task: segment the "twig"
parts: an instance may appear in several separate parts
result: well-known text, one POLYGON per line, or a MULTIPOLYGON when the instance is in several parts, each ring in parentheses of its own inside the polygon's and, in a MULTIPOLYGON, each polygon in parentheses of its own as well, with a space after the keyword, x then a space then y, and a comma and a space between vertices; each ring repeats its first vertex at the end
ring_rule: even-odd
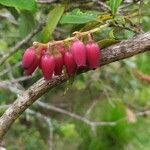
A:
POLYGON ((19 62, 13 66, 10 67, 5 69, 6 70, 4 70, 0 72, 0 76, 2 76, 6 74, 7 73, 8 73, 14 69, 20 66, 21 64, 21 62, 19 62))
POLYGON ((149 85, 150 83, 150 75, 146 75, 141 72, 137 70, 134 70, 134 73, 135 75, 139 80, 147 82, 149 85))
POLYGON ((0 81, 0 88, 1 88, 9 90, 14 93, 18 95, 19 93, 19 95, 22 94, 23 91, 19 89, 15 86, 13 86, 15 85, 7 82, 0 81))
MULTIPOLYGON (((13 74, 12 72, 8 72, 8 76, 12 81, 14 79, 13 74)), ((10 65, 8 61, 6 64, 6 68, 10 68, 10 65)))
POLYGON ((55 45, 63 43, 70 41, 72 41, 80 37, 82 37, 89 34, 98 32, 103 30, 103 29, 108 27, 110 25, 107 23, 103 25, 102 25, 99 27, 92 29, 88 31, 82 32, 75 32, 73 33, 75 36, 70 37, 63 40, 55 41, 51 41, 47 43, 42 43, 34 41, 36 42, 33 42, 33 44, 35 47, 41 46, 46 47, 55 45))
POLYGON ((94 101, 87 110, 85 114, 85 118, 86 116, 87 118, 92 111, 95 106, 96 106, 97 102, 98 101, 94 101))
MULTIPOLYGON (((44 115, 40 113, 30 109, 26 109, 25 113, 32 115, 34 115, 41 119, 45 120, 48 126, 49 134, 48 142, 49 148, 49 150, 52 150, 53 148, 53 127, 51 119, 48 117, 47 117, 44 115)), ((5 109, 6 109, 12 105, 10 104, 8 105, 0 105, 0 110, 5 109)))
POLYGON ((0 61, 0 66, 11 56, 18 51, 21 46, 22 48, 22 46, 30 41, 30 39, 40 31, 45 23, 40 23, 37 27, 36 29, 35 29, 30 33, 22 40, 13 47, 10 51, 10 52, 3 55, 3 59, 2 57, 0 61))
POLYGON ((81 116, 76 114, 60 108, 54 106, 49 104, 44 103, 40 101, 36 101, 38 102, 34 103, 41 107, 45 109, 51 110, 57 112, 64 114, 70 117, 83 122, 89 125, 90 126, 94 125, 92 124, 96 124, 99 125, 97 124, 102 125, 114 125, 114 122, 97 122, 91 121, 85 117, 81 116))
POLYGON ((14 83, 23 81, 33 78, 33 76, 22 76, 24 77, 20 77, 12 80, 7 81, 13 84, 14 83))
POLYGON ((52 122, 50 118, 45 116, 42 114, 38 112, 36 112, 30 109, 28 109, 24 112, 34 115, 35 115, 39 118, 44 119, 47 123, 49 131, 49 135, 48 142, 49 150, 52 150, 53 148, 53 127, 52 122))

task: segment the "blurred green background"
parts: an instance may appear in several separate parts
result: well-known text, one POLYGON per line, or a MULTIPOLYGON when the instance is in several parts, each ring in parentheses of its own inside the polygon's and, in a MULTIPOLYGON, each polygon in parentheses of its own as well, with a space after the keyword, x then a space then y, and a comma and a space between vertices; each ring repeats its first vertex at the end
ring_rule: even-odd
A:
MULTIPOLYGON (((45 150, 49 149, 60 150, 150 150, 150 117, 141 113, 150 110, 150 84, 140 80, 136 75, 135 70, 142 73, 150 76, 150 53, 148 52, 131 58, 110 64, 106 66, 93 71, 88 72, 75 77, 74 81, 71 79, 66 83, 59 86, 53 89, 41 97, 39 100, 47 106, 51 106, 62 110, 62 112, 44 107, 36 103, 17 120, 9 130, 4 140, 5 147, 9 150, 45 150), (85 119, 95 122, 103 123, 97 126, 86 123, 85 119), (80 119, 76 119, 67 115, 72 113, 77 115, 80 119)), ((15 44, 27 36, 31 31, 37 27, 40 21, 44 22, 47 20, 48 22, 42 31, 35 35, 29 42, 24 45, 2 65, 0 67, 0 112, 2 114, 9 104, 13 102, 22 91, 41 78, 41 71, 36 71, 31 78, 19 79, 25 76, 23 70, 20 65, 21 58, 23 53, 26 48, 31 46, 33 41, 47 42, 50 39, 60 40, 70 36, 72 32, 80 30, 87 30, 92 28, 98 24, 104 23, 105 17, 113 12, 111 7, 111 12, 103 9, 103 7, 96 2, 92 1, 67 1, 52 3, 42 3, 42 1, 26 0, 0 0, 0 56, 1 58, 13 48, 15 44)), ((130 29, 146 32, 150 31, 150 0, 142 1, 123 1, 113 17, 113 21, 123 28, 114 27, 105 29, 101 32, 94 35, 95 40, 100 41, 101 47, 108 47, 107 41, 111 41, 110 44, 119 40, 129 39, 133 37, 136 33, 130 29)), ((100 1, 108 7, 111 6, 111 1, 100 1)))

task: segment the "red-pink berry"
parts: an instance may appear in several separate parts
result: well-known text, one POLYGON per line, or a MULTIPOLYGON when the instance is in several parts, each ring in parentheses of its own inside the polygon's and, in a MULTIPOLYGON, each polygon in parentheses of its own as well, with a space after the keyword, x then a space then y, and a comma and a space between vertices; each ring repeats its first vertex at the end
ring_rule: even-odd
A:
POLYGON ((47 54, 46 54, 42 56, 41 61, 41 67, 43 74, 45 80, 50 80, 51 79, 54 72, 55 64, 55 62, 54 57, 47 54))
POLYGON ((100 53, 100 49, 97 43, 93 42, 89 42, 86 46, 87 58, 87 63, 89 68, 92 69, 96 69, 98 67, 99 63, 100 53))
POLYGON ((41 59, 42 57, 45 53, 46 52, 46 48, 42 48, 40 54, 40 58, 39 67, 41 70, 41 59))
POLYGON ((84 44, 85 43, 80 42, 82 41, 77 40, 75 41, 74 41, 71 47, 71 51, 73 55, 73 57, 76 63, 78 68, 81 68, 86 66, 86 48, 84 44))
POLYGON ((36 53, 34 48, 30 48, 26 49, 26 50, 24 54, 23 55, 22 62, 22 66, 25 70, 26 69, 30 68, 33 64, 33 63, 36 58, 36 53))
POLYGON ((70 76, 74 75, 76 71, 76 67, 77 67, 73 57, 72 53, 68 52, 66 52, 64 56, 64 63, 66 67, 66 70, 69 76, 70 76))
POLYGON ((26 75, 32 75, 32 74, 36 69, 38 66, 40 62, 40 58, 39 58, 36 56, 33 63, 30 67, 25 70, 26 75))
POLYGON ((61 75, 62 73, 63 65, 64 61, 63 63, 63 57, 61 53, 60 53, 58 54, 57 54, 54 56, 55 64, 54 74, 57 75, 61 75))

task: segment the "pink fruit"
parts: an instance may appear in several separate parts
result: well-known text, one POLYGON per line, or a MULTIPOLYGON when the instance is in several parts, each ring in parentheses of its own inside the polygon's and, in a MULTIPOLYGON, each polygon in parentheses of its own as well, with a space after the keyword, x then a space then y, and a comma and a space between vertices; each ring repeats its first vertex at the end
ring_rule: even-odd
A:
POLYGON ((22 65, 24 69, 28 69, 29 67, 33 65, 33 63, 36 58, 36 53, 34 48, 30 48, 26 49, 26 50, 23 56, 22 61, 22 65))
POLYGON ((33 63, 29 68, 25 70, 26 75, 32 75, 32 74, 36 69, 38 66, 40 62, 40 58, 36 57, 35 58, 35 59, 33 63))
POLYGON ((54 72, 55 64, 55 62, 54 57, 47 54, 46 54, 42 56, 41 61, 41 67, 43 74, 45 80, 50 80, 51 79, 54 72))
POLYGON ((54 73, 56 75, 61 75, 63 67, 63 57, 61 53, 57 54, 56 54, 54 58, 55 62, 55 66, 54 73))
POLYGON ((64 56, 64 63, 66 67, 66 70, 69 76, 71 76, 75 74, 76 70, 76 64, 73 57, 72 53, 68 52, 66 52, 64 56))
POLYGON ((42 48, 40 54, 40 58, 39 67, 41 70, 41 59, 42 57, 45 53, 46 52, 46 48, 42 48))
POLYGON ((84 44, 82 42, 78 40, 77 40, 73 42, 71 49, 72 54, 74 59, 76 63, 78 68, 81 68, 86 66, 86 48, 84 44))
POLYGON ((98 45, 96 44, 98 43, 92 42, 91 42, 86 45, 87 59, 87 63, 89 68, 92 69, 96 69, 97 68, 99 64, 100 50, 98 45))

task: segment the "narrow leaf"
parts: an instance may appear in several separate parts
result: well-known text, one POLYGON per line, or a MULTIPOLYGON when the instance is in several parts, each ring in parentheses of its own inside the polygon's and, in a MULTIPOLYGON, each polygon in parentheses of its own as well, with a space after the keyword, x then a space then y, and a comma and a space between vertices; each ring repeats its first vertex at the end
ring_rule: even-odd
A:
POLYGON ((100 47, 100 48, 104 48, 117 43, 119 42, 119 40, 111 39, 105 39, 101 40, 97 42, 100 47))
POLYGON ((42 41, 45 42, 46 42, 51 38, 52 34, 56 27, 64 11, 64 7, 60 5, 58 6, 56 6, 53 10, 49 12, 48 17, 48 19, 46 27, 43 29, 42 34, 42 41))
POLYGON ((20 15, 19 26, 20 37, 24 38, 22 37, 24 37, 34 29, 35 25, 35 18, 33 14, 29 11, 24 11, 26 10, 22 11, 21 11, 20 15))
POLYGON ((15 7, 16 9, 27 10, 35 12, 37 8, 37 6, 35 0, 0 0, 0 4, 11 7, 15 7))
POLYGON ((87 23, 91 21, 96 21, 97 19, 97 14, 95 13, 90 12, 86 12, 84 13, 79 10, 81 9, 77 9, 73 10, 73 11, 66 14, 62 16, 61 20, 60 21, 61 24, 83 24, 87 23))
POLYGON ((110 5, 111 11, 113 15, 117 12, 118 8, 120 5, 122 1, 123 0, 111 0, 109 1, 110 5))

